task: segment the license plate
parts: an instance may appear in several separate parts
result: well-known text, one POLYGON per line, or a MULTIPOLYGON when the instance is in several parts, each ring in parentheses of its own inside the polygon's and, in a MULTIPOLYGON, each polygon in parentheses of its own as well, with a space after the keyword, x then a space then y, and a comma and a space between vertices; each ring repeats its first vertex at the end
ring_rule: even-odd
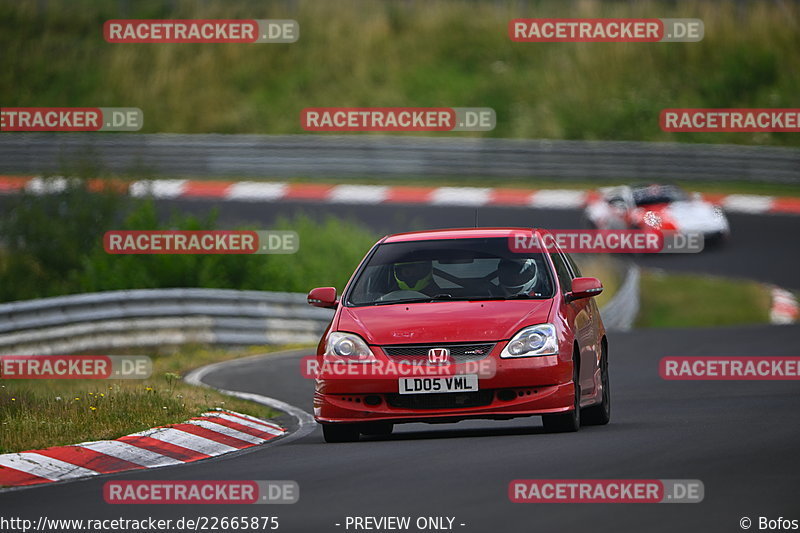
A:
POLYGON ((441 393, 458 392, 471 392, 478 391, 478 378, 477 374, 467 374, 463 375, 444 377, 399 378, 399 394, 407 394, 441 393))

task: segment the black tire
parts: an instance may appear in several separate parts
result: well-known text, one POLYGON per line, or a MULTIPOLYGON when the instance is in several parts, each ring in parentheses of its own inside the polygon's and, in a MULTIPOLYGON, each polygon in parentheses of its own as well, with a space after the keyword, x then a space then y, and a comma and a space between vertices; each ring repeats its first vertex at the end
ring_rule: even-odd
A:
POLYGON ((367 436, 387 436, 392 433, 394 424, 391 422, 386 422, 382 421, 380 422, 372 422, 363 424, 360 430, 360 434, 367 436))
POLYGON ((611 400, 609 379, 607 347, 604 341, 602 345, 601 364, 601 378, 603 391, 601 403, 584 409, 582 415, 582 421, 583 425, 605 425, 609 423, 611 415, 611 400))
POLYGON ((357 424, 323 424, 322 427, 324 439, 326 442, 331 443, 354 442, 359 440, 359 428, 357 424))
POLYGON ((572 410, 564 413, 541 416, 544 428, 547 432, 575 432, 579 430, 581 423, 580 394, 579 371, 579 366, 578 361, 579 355, 577 351, 574 355, 573 370, 574 397, 572 410))

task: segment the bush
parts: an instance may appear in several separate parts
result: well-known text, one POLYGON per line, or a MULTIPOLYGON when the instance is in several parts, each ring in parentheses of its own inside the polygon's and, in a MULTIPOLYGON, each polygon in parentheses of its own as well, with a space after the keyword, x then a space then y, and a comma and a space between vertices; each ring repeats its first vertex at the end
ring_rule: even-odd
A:
POLYGON ((0 286, 0 301, 40 297, 74 291, 71 280, 83 266, 83 258, 98 246, 105 230, 113 225, 118 213, 125 210, 128 199, 107 188, 97 193, 89 192, 85 181, 78 179, 65 180, 48 179, 44 181, 45 187, 50 189, 51 193, 38 195, 31 192, 25 192, 9 200, 7 209, 0 216, 0 240, 4 246, 0 250, 0 276, 4 281, 0 286))
MULTIPOLYGON (((65 190, 45 195, 24 194, 12 201, 11 208, 0 217, 0 231, 6 246, 0 255, 0 276, 7 282, 0 284, 0 300, 7 301, 75 293, 144 288, 192 287, 301 292, 320 285, 343 287, 355 267, 374 242, 375 236, 355 223, 332 218, 317 222, 305 216, 279 219, 272 229, 294 230, 299 234, 300 250, 293 255, 203 255, 199 254, 149 255, 114 255, 106 253, 102 244, 103 233, 110 229, 133 230, 217 230, 215 211, 202 218, 175 212, 167 221, 160 220, 153 201, 124 198, 109 191, 95 194, 88 190, 83 180, 70 180, 65 190)), ((234 229, 263 229, 239 227, 234 229)))

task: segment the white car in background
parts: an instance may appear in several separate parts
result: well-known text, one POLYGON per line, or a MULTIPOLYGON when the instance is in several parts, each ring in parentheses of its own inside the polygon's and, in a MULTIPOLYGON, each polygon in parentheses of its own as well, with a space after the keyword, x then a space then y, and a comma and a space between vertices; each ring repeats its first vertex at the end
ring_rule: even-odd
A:
POLYGON ((721 207, 705 200, 697 193, 690 195, 678 186, 653 184, 637 186, 619 186, 600 189, 597 194, 591 196, 585 208, 585 216, 590 226, 599 229, 655 229, 676 231, 683 234, 700 233, 704 235, 706 244, 713 244, 726 240, 730 232, 729 223, 721 207))

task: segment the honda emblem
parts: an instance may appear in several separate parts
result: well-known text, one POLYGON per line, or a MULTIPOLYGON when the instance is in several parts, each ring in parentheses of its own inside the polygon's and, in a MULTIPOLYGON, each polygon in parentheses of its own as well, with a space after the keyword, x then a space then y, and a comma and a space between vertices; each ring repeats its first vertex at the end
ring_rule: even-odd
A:
POLYGON ((444 364, 449 362, 450 353, 449 349, 443 348, 431 348, 428 352, 428 362, 431 364, 444 364))

